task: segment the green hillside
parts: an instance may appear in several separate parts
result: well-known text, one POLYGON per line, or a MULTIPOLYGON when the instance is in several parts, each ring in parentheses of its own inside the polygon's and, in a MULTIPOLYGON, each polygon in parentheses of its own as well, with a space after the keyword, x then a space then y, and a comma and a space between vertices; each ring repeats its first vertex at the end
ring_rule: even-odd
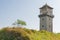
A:
POLYGON ((0 40, 60 40, 60 34, 58 32, 58 34, 45 31, 44 30, 42 31, 31 30, 24 28, 4 28, 0 30, 0 40))

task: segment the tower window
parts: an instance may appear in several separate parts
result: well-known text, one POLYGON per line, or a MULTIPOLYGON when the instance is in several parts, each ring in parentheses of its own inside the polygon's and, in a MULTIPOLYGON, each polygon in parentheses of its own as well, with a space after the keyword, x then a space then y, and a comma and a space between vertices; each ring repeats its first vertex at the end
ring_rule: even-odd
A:
POLYGON ((41 19, 44 20, 44 18, 41 19))
POLYGON ((50 24, 49 27, 50 29, 50 24))
POLYGON ((44 25, 41 26, 44 27, 44 25))
POLYGON ((49 19, 50 21, 50 18, 49 19))

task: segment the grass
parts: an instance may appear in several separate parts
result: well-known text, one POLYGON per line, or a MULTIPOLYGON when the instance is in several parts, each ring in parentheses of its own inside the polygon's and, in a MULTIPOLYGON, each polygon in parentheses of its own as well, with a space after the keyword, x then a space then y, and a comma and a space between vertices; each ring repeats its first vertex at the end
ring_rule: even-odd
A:
POLYGON ((31 30, 24 28, 4 28, 0 30, 0 40, 60 40, 60 33, 56 33, 58 34, 54 33, 53 33, 43 30, 41 31, 31 30))

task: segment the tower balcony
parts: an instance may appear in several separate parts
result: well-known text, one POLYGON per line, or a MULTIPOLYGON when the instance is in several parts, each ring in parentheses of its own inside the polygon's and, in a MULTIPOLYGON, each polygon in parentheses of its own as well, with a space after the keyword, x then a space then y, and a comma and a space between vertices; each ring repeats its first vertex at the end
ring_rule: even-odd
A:
POLYGON ((40 17, 48 16, 49 17, 54 18, 54 15, 42 14, 38 15, 40 17))

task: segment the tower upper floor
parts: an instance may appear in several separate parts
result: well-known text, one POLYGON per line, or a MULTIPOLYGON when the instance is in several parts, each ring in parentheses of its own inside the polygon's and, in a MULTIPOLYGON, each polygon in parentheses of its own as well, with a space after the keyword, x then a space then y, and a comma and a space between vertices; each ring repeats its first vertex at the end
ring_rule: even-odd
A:
POLYGON ((40 9, 40 17, 46 15, 44 16, 49 16, 53 18, 54 17, 53 12, 53 8, 46 4, 45 5, 38 9, 40 9))

